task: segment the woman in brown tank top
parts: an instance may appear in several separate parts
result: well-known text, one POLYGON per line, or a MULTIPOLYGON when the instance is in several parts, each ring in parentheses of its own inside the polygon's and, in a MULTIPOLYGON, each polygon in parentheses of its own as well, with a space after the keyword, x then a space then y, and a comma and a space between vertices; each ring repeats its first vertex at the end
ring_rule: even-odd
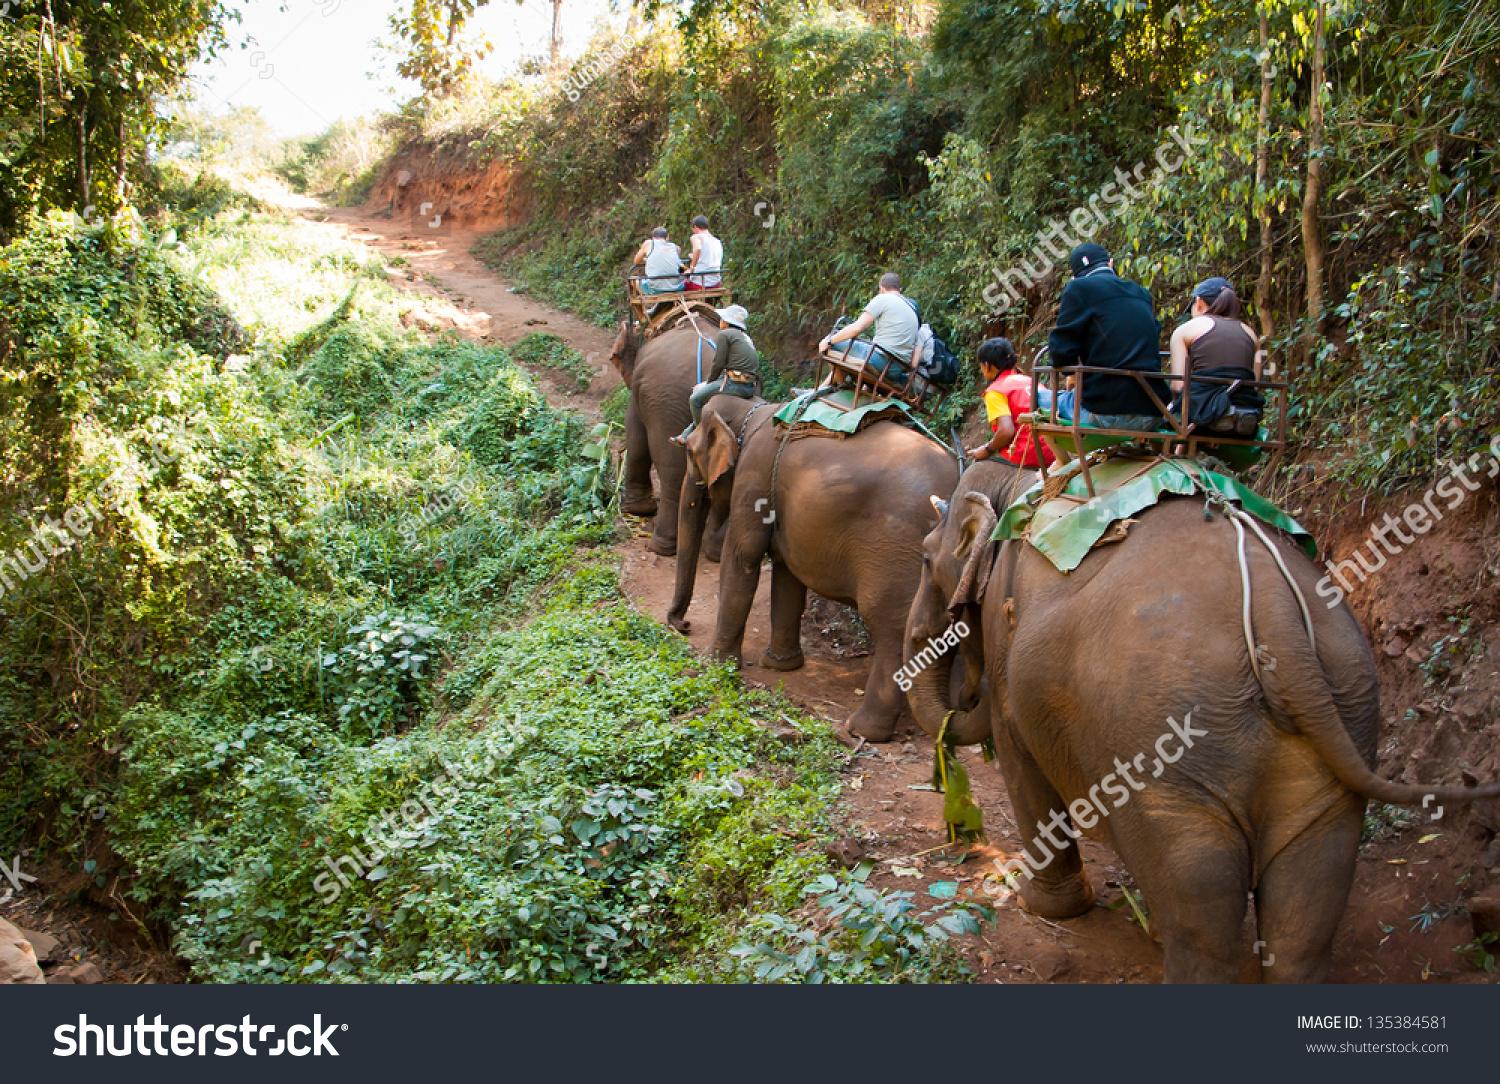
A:
MULTIPOLYGON (((1205 280, 1194 289, 1191 306, 1192 318, 1175 330, 1170 342, 1170 370, 1174 376, 1192 375, 1251 381, 1260 379, 1261 362, 1256 332, 1240 320, 1240 302, 1230 282, 1218 277, 1205 280)), ((1248 438, 1255 436, 1265 401, 1254 388, 1207 382, 1193 384, 1189 419, 1198 427, 1248 438)), ((1178 401, 1181 396, 1181 382, 1177 382, 1178 401)), ((1173 403, 1174 414, 1180 404, 1173 403)))

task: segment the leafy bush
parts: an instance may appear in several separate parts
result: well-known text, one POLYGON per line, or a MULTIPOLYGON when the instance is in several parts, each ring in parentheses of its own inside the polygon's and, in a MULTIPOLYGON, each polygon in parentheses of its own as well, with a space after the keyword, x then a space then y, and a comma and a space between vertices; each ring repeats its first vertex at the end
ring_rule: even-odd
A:
POLYGON ((947 942, 951 935, 980 933, 980 919, 994 920, 989 906, 969 903, 945 903, 916 914, 913 893, 905 891, 880 892, 857 880, 824 874, 802 891, 816 896, 817 913, 811 921, 797 922, 776 914, 758 916, 750 928, 771 934, 771 941, 737 946, 731 953, 743 962, 746 977, 765 982, 795 981, 816 984, 831 982, 911 982, 950 981, 966 972, 947 942))

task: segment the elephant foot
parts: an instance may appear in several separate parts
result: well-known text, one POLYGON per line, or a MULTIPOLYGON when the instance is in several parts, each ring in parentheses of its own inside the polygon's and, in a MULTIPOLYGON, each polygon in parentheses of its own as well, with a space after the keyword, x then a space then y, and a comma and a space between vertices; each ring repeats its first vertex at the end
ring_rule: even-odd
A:
POLYGON ((653 495, 633 496, 627 494, 621 497, 621 513, 641 517, 655 516, 659 508, 653 495))
POLYGON ((713 564, 717 564, 721 563, 721 557, 722 545, 717 547, 711 546, 705 546, 703 555, 706 561, 713 564))
POLYGON ((896 715, 885 716, 861 707, 847 718, 844 725, 847 730, 871 743, 882 743, 890 741, 894 736, 898 719, 896 715))
POLYGON ((1086 912, 1094 905, 1095 893, 1087 877, 1082 877, 1056 887, 1044 886, 1034 880, 1028 881, 1023 877, 1020 882, 1018 897, 1024 909, 1045 919, 1054 920, 1075 917, 1086 912))
POLYGON ((691 629, 691 624, 685 617, 677 614, 669 613, 667 619, 669 626, 676 631, 685 635, 689 634, 691 629))
POLYGON ((677 553, 676 539, 668 541, 659 539, 653 535, 646 542, 646 548, 656 554, 663 556, 673 556, 677 553))
POLYGON ((761 658, 760 664, 763 668, 776 671, 791 671, 802 668, 805 661, 803 653, 799 650, 789 656, 776 656, 768 649, 761 658))

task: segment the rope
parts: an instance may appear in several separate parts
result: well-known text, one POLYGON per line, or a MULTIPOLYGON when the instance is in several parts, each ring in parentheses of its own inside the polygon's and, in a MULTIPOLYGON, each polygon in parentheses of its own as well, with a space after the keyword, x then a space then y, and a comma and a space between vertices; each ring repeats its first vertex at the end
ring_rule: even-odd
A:
POLYGON ((751 419, 755 413, 764 407, 773 405, 765 402, 753 406, 742 421, 742 425, 739 433, 737 437, 737 446, 742 449, 746 438, 746 433, 751 419))
POLYGON ((1237 555, 1240 568, 1242 595, 1242 622, 1252 669, 1258 683, 1263 682, 1258 649, 1254 634, 1252 618, 1252 591, 1244 525, 1248 524, 1267 549, 1296 598, 1303 617, 1305 630, 1311 647, 1316 652, 1315 632, 1305 597, 1271 540, 1251 516, 1234 505, 1216 491, 1208 491, 1208 501, 1220 508, 1233 525, 1237 534, 1237 555))

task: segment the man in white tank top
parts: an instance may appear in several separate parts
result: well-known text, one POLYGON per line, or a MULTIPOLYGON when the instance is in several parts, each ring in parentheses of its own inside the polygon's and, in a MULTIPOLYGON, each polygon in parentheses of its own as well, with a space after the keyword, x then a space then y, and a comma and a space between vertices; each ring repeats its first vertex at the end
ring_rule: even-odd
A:
POLYGON ((644 265, 645 278, 640 281, 642 293, 663 293, 680 291, 683 286, 681 277, 682 263, 679 247, 668 240, 668 232, 665 227, 657 227, 639 249, 633 261, 633 265, 644 265))
POLYGON ((692 240, 691 257, 687 269, 689 273, 684 289, 691 291, 720 286, 722 281, 721 274, 723 267, 723 246, 721 241, 710 232, 708 219, 700 214, 692 220, 692 240))

